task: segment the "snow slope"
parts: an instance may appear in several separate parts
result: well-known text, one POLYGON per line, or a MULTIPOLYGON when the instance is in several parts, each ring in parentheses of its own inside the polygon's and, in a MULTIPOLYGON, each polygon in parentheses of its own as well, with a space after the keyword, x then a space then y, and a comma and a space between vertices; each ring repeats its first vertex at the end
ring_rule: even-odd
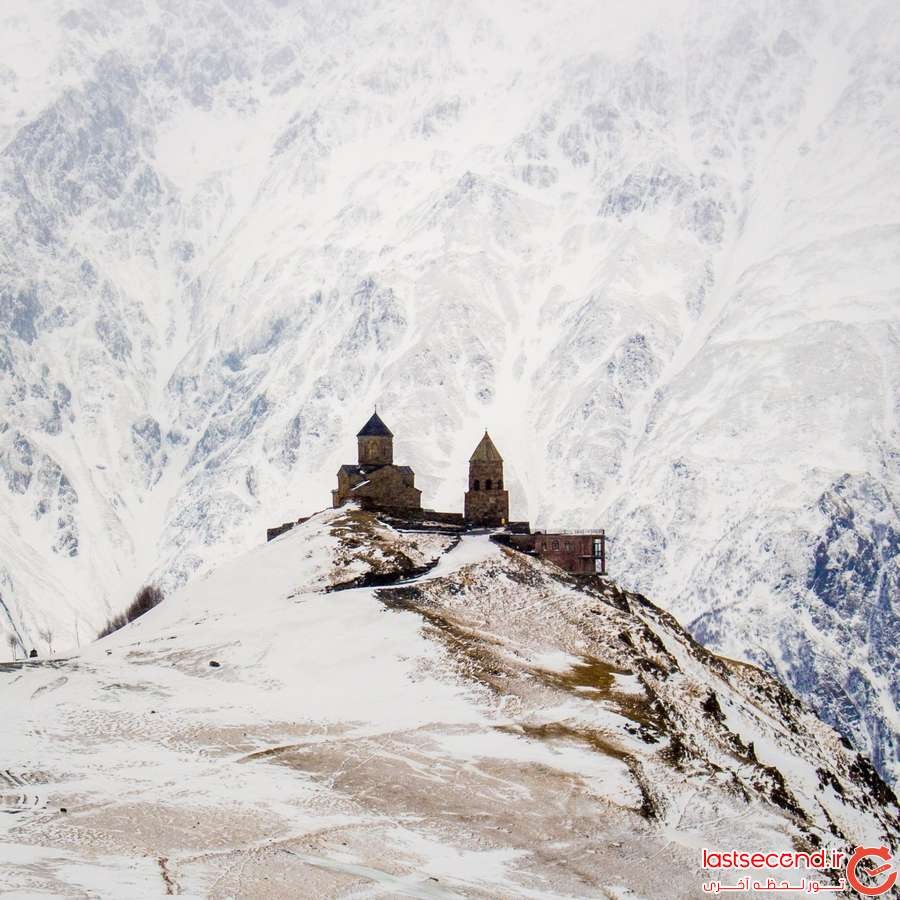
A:
POLYGON ((397 587, 329 590, 349 552, 357 569, 386 573, 381 548, 415 556, 422 534, 400 534, 357 513, 360 528, 347 531, 345 513, 325 513, 185 587, 131 625, 64 661, 0 665, 0 736, 4 750, 0 800, 0 873, 6 890, 67 896, 143 897, 166 893, 279 897, 374 896, 522 898, 694 896, 710 874, 700 869, 700 846, 782 848, 898 840, 900 829, 896 801, 867 764, 768 675, 704 652, 667 614, 612 584, 589 586, 476 535, 440 553, 438 566, 410 581, 396 565, 397 587))
POLYGON ((895 779, 898 765, 898 361, 899 25, 894 2, 676 3, 406 3, 128 0, 11 0, 0 11, 0 626, 28 649, 82 644, 150 578, 173 588, 254 544, 267 526, 325 506, 337 465, 353 459, 352 437, 376 400, 397 437, 397 458, 414 466, 428 505, 460 510, 468 455, 486 425, 504 454, 515 514, 541 524, 607 526, 614 573, 676 613, 702 642, 775 671, 895 779))

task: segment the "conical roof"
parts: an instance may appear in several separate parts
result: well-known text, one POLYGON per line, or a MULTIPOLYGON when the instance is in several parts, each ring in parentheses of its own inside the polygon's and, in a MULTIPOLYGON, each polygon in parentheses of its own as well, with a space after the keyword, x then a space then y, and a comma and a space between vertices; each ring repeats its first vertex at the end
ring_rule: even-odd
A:
POLYGON ((393 437, 392 433, 378 415, 376 410, 357 435, 357 437, 380 436, 393 437))
POLYGON ((476 461, 489 462, 503 462, 502 458, 486 430, 483 437, 470 458, 470 462, 476 461))

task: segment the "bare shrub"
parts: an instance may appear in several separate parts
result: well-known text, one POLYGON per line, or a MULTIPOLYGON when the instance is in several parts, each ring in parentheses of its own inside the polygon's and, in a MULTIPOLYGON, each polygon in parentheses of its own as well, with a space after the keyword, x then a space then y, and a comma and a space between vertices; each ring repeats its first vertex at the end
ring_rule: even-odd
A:
POLYGON ((48 646, 51 658, 53 654, 53 646, 52 648, 54 634, 50 625, 47 625, 46 627, 38 632, 39 636, 48 646))
POLYGON ((118 614, 109 619, 97 638, 102 638, 118 630, 141 616, 160 603, 164 597, 162 590, 157 585, 146 585, 138 591, 133 600, 123 613, 118 614))

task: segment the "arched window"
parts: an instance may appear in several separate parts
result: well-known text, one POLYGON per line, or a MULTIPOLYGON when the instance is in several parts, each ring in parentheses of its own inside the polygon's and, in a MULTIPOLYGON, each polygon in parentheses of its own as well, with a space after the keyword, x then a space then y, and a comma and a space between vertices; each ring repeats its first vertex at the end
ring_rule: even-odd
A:
POLYGON ((490 479, 486 479, 485 482, 485 490, 490 491, 492 488, 492 480, 490 479))
POLYGON ((473 486, 474 491, 479 491, 480 489, 480 482, 477 478, 476 480, 475 478, 473 486))
POLYGON ((502 490, 503 488, 503 484, 502 479, 498 479, 497 482, 496 486, 497 490, 502 490))

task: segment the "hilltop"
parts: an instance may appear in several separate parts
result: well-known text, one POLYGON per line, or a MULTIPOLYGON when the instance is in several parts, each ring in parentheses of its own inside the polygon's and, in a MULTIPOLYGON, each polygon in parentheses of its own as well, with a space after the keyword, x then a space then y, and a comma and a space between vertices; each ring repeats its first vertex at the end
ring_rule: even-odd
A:
POLYGON ((348 896, 368 888, 414 897, 693 896, 707 875, 699 867, 700 846, 807 848, 899 839, 897 802, 869 765, 768 674, 704 651, 668 613, 607 579, 574 575, 493 542, 487 534, 456 536, 399 531, 352 506, 321 513, 176 593, 141 618, 68 660, 0 667, 0 718, 5 724, 1 829, 6 887, 68 894, 99 889, 121 898, 167 892, 280 896, 348 896))

